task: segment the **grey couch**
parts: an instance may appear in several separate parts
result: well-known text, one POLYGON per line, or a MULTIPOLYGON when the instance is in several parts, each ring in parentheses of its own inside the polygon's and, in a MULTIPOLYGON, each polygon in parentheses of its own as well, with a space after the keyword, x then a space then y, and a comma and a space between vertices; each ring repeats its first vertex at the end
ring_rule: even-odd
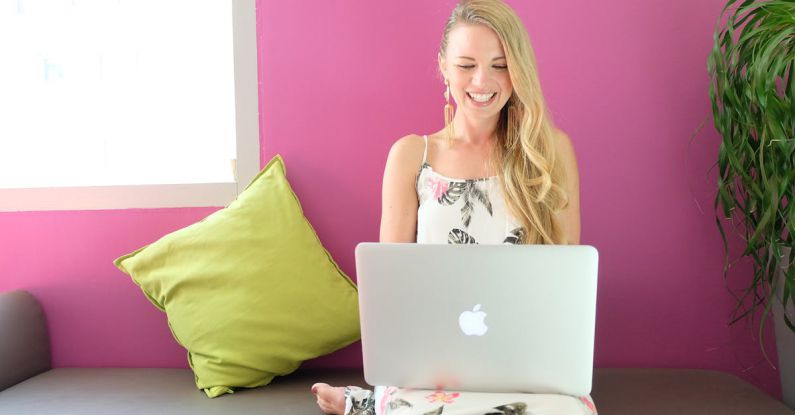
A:
MULTIPOLYGON (((102 414, 223 414, 320 414, 309 391, 312 382, 323 381, 334 384, 364 384, 359 370, 301 371, 276 380, 266 387, 242 391, 210 400, 194 386, 192 373, 186 369, 76 368, 51 368, 47 332, 43 312, 34 297, 23 290, 0 294, 0 414, 36 415, 41 414, 75 415, 102 414)), ((731 415, 795 415, 794 411, 750 385, 731 375, 713 371, 676 369, 596 369, 592 396, 602 415, 714 414, 731 415)))

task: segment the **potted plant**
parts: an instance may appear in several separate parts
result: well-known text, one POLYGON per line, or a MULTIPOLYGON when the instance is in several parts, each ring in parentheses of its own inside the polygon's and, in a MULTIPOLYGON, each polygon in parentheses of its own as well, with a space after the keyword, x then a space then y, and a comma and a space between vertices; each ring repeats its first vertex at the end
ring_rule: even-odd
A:
MULTIPOLYGON (((795 372, 795 360, 795 252, 791 249, 795 243, 795 206, 792 202, 795 177, 795 0, 729 0, 722 12, 714 34, 714 45, 708 60, 708 68, 711 76, 710 93, 715 126, 722 137, 717 163, 719 167, 718 190, 715 202, 716 216, 721 214, 739 225, 738 229, 744 241, 744 250, 739 257, 750 257, 753 262, 753 276, 738 297, 737 306, 732 315, 732 323, 747 317, 753 318, 761 310, 760 337, 768 316, 772 312, 779 321, 776 331, 781 376, 785 402, 795 408, 795 372), (783 344, 790 336, 791 345, 783 344)), ((716 217, 726 254, 724 277, 729 269, 729 254, 726 236, 720 217, 716 217)))

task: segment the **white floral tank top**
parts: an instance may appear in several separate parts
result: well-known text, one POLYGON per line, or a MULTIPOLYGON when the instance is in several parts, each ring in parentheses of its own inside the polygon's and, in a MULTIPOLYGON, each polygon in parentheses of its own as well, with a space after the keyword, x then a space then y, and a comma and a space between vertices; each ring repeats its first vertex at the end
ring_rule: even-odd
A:
POLYGON ((428 146, 428 136, 423 136, 425 143, 423 162, 417 177, 416 187, 419 203, 417 219, 417 243, 460 244, 516 244, 523 235, 523 229, 507 211, 497 176, 475 179, 456 179, 443 176, 433 170, 427 160, 428 146))

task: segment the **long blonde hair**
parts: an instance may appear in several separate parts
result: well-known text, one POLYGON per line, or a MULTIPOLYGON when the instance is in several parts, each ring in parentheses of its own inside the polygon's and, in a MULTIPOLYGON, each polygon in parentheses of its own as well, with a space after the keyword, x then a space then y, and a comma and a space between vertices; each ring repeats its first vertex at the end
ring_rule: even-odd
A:
POLYGON ((537 72, 534 53, 526 31, 520 19, 511 8, 500 0, 463 0, 454 9, 446 24, 440 48, 441 57, 445 57, 449 33, 457 24, 478 24, 486 26, 495 32, 502 43, 514 92, 500 114, 491 164, 500 172, 500 183, 509 212, 519 221, 524 230, 518 234, 521 243, 534 244, 563 244, 567 242, 561 226, 553 220, 553 214, 568 206, 568 197, 562 186, 565 181, 565 172, 562 166, 556 162, 555 129, 546 107, 537 72))

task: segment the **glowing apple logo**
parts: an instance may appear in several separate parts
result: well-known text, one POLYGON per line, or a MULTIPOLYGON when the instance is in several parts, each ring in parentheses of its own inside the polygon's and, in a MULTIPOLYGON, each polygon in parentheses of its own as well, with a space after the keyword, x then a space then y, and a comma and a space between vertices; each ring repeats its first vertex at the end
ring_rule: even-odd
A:
POLYGON ((482 336, 487 332, 488 328, 484 321, 487 315, 484 311, 480 311, 481 305, 477 303, 474 307, 472 311, 465 311, 460 314, 459 319, 459 325, 463 333, 468 336, 482 336))

